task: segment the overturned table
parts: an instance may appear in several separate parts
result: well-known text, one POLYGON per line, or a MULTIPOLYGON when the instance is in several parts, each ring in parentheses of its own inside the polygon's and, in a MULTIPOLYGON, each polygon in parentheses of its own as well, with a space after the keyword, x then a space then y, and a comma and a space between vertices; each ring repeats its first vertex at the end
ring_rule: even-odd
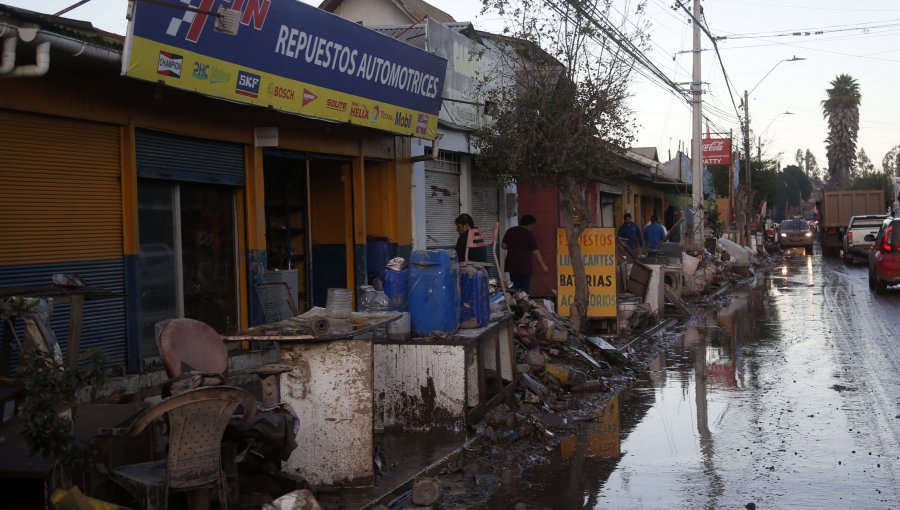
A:
POLYGON ((283 466, 284 472, 303 477, 313 485, 354 487, 365 487, 374 485, 373 453, 374 399, 373 338, 385 336, 389 324, 400 318, 401 314, 377 314, 353 313, 348 319, 337 319, 325 316, 321 309, 315 309, 303 315, 254 327, 225 339, 231 341, 265 341, 278 343, 280 362, 292 366, 293 370, 280 375, 281 398, 295 410, 300 418, 300 427, 295 436, 297 447, 283 466))

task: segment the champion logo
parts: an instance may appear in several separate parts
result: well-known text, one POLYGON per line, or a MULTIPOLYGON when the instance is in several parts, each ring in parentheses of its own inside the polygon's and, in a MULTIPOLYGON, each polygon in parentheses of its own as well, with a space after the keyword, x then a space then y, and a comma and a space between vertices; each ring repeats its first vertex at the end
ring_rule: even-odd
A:
POLYGON ((307 89, 304 89, 303 93, 302 106, 306 106, 307 105, 318 98, 319 97, 312 92, 307 89))

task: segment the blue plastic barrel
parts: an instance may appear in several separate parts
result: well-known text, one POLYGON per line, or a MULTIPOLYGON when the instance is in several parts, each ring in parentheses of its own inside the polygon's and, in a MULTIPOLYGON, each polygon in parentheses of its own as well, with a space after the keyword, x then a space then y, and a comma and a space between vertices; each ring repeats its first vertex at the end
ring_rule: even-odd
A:
POLYGON ((367 239, 366 246, 366 261, 368 273, 380 273, 386 266, 391 257, 390 246, 386 237, 373 237, 367 239))
POLYGON ((460 269, 460 285, 461 299, 460 328, 479 328, 487 326, 490 320, 490 303, 487 270, 470 266, 465 266, 460 269))
POLYGON ((381 277, 385 293, 390 300, 389 309, 391 311, 403 312, 408 311, 408 292, 410 271, 407 267, 402 270, 398 271, 387 269, 382 272, 381 277))
POLYGON ((417 250, 412 253, 410 260, 410 270, 408 300, 413 333, 419 337, 435 332, 455 333, 459 327, 460 309, 459 266, 455 250, 417 250))

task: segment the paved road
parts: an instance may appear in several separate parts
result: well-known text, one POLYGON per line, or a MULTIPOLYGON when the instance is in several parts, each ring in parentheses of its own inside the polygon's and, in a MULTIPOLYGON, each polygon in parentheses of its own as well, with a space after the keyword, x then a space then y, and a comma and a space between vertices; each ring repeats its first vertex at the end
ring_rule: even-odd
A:
POLYGON ((754 287, 734 291, 732 301, 686 332, 648 377, 620 397, 618 419, 593 431, 583 443, 553 464, 529 471, 518 484, 508 507, 522 501, 530 508, 742 508, 751 501, 759 508, 900 508, 900 302, 900 288, 880 297, 869 290, 865 265, 845 267, 838 259, 822 259, 817 249, 814 256, 793 256, 754 287), (613 454, 591 446, 610 438, 596 432, 613 427, 619 431, 613 454))

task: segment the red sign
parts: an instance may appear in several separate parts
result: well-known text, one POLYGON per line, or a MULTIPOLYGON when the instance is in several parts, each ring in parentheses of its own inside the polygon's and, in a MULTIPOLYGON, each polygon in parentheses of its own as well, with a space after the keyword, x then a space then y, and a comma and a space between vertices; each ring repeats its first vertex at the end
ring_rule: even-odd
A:
POLYGON ((732 142, 731 138, 702 138, 702 152, 705 165, 727 165, 731 164, 732 158, 732 142))

